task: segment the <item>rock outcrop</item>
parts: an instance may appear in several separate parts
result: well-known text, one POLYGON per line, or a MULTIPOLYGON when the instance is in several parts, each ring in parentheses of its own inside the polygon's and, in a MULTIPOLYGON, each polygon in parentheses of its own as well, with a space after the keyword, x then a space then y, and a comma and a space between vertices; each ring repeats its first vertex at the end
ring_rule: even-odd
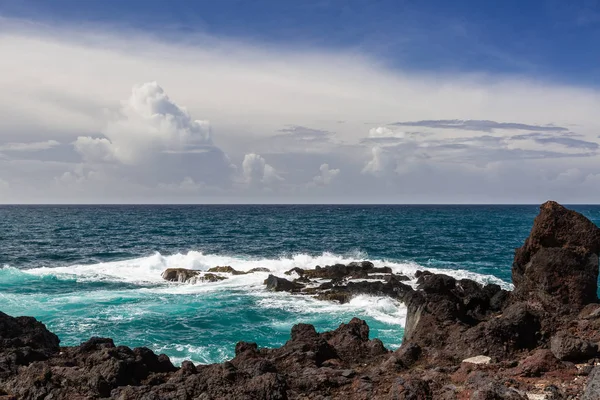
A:
POLYGON ((162 274, 162 278, 168 281, 174 282, 189 283, 195 282, 197 278, 200 274, 200 271, 193 270, 182 268, 167 268, 162 274))
MULTIPOLYGON (((600 340, 600 306, 596 297, 600 235, 597 227, 581 215, 552 202, 544 204, 524 245, 516 251, 513 267, 514 291, 508 292, 496 285, 481 285, 473 281, 425 271, 417 272, 415 288, 402 282, 406 280, 386 267, 377 268, 368 262, 320 267, 313 270, 293 269, 287 274, 298 276, 293 281, 270 274, 265 283, 269 289, 343 302, 360 293, 389 296, 406 304, 408 311, 403 345, 392 353, 380 341, 369 337, 369 328, 365 322, 356 318, 332 331, 318 333, 312 325, 298 324, 292 328, 290 340, 278 349, 260 348, 254 343, 238 342, 233 360, 219 364, 199 365, 186 361, 176 368, 165 355, 157 355, 148 349, 116 346, 111 339, 94 338, 76 347, 59 347, 58 338, 32 317, 14 318, 0 312, 0 399, 95 399, 106 398, 139 400, 166 399, 269 399, 273 400, 318 399, 378 400, 383 399, 451 400, 526 399, 564 400, 569 399, 599 400, 600 396, 599 344, 600 340)), ((165 279, 182 282, 237 274, 232 267, 218 267, 211 272, 169 268, 163 275, 165 279)))
POLYGON ((577 312, 587 304, 597 302, 598 278, 598 256, 600 252, 600 229, 581 214, 565 208, 552 200, 540 206, 540 214, 536 217, 530 234, 522 247, 516 250, 512 271, 512 277, 515 289, 512 295, 514 299, 540 303, 545 309, 562 310, 566 308, 568 312, 577 312))
POLYGON ((194 270, 183 268, 167 268, 162 274, 162 278, 168 281, 175 282, 193 284, 204 282, 216 282, 228 279, 228 276, 244 275, 259 272, 269 272, 269 269, 261 267, 254 268, 248 271, 239 271, 230 266, 217 266, 208 269, 207 271, 194 270))

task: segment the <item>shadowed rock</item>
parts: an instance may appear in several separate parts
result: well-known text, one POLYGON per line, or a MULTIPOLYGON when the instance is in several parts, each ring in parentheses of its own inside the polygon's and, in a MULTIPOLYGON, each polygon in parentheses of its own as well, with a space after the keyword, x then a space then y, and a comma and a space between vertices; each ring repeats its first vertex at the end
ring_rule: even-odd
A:
POLYGON ((286 291, 291 292, 299 290, 305 287, 304 285, 294 282, 292 282, 286 279, 277 277, 273 275, 269 275, 267 279, 264 282, 268 290, 277 291, 286 291))
POLYGON ((535 218, 532 230, 524 245, 516 251, 512 269, 512 277, 515 288, 512 296, 515 300, 538 301, 545 307, 566 308, 577 311, 587 304, 597 302, 598 256, 600 249, 600 229, 585 217, 577 212, 570 210, 550 200, 541 206, 539 215, 535 218))
POLYGON ((200 276, 200 271, 193 270, 182 268, 167 268, 162 274, 162 278, 168 281, 185 283, 190 282, 195 279, 199 274, 200 276))

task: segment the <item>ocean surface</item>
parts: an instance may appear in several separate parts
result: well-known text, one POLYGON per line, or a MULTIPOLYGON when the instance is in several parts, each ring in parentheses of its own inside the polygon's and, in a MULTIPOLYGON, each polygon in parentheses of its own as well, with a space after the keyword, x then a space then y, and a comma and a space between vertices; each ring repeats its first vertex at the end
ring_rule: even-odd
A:
MULTIPOLYGON (((539 206, 356 206, 315 205, 179 206, 0 206, 0 310, 11 315, 30 315, 39 319, 58 335, 63 345, 76 345, 92 336, 113 337, 117 344, 148 347, 157 352, 165 352, 176 364, 188 358, 197 363, 219 362, 233 356, 235 343, 241 340, 257 342, 261 346, 273 347, 284 344, 294 323, 313 323, 319 331, 333 329, 355 316, 365 319, 371 328, 371 337, 379 337, 389 349, 398 347, 402 339, 406 311, 403 305, 388 298, 361 296, 344 305, 320 301, 307 297, 266 291, 262 282, 269 274, 263 273, 235 276, 221 282, 192 284, 168 283, 162 280, 161 273, 171 266, 204 270, 216 266, 229 265, 241 271, 264 266, 279 275, 294 267, 307 268, 357 260, 368 260, 412 277, 419 268, 440 271, 459 278, 466 277, 483 283, 494 282, 510 289, 510 270, 514 249, 523 244, 539 206)), ((600 225, 600 206, 572 206, 596 223, 600 225)))

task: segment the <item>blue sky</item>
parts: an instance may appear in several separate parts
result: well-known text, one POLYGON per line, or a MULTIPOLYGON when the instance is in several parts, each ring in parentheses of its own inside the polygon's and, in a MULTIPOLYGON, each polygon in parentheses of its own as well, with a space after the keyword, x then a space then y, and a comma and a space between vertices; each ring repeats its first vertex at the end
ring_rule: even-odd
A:
POLYGON ((541 203, 549 199, 570 203, 597 203, 600 196, 600 0, 562 1, 501 1, 277 0, 161 1, 151 0, 0 0, 0 203, 541 203))
POLYGON ((144 30, 176 41, 193 32, 254 42, 262 46, 274 45, 349 50, 373 55, 390 66, 421 71, 447 72, 458 71, 524 75, 538 79, 551 79, 572 84, 597 86, 600 81, 600 0, 561 1, 557 0, 454 1, 350 0, 309 0, 295 1, 265 0, 247 1, 239 0, 201 1, 115 0, 93 1, 69 0, 0 0, 0 15, 84 26, 89 23, 106 24, 144 30))

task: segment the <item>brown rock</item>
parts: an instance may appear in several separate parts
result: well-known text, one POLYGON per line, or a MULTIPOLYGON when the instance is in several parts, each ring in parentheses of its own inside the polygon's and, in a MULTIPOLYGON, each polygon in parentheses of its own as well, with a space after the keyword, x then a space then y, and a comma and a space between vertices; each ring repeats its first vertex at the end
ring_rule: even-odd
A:
POLYGON ((540 206, 540 214, 536 217, 530 234, 523 246, 516 251, 512 270, 512 276, 515 287, 513 294, 514 299, 540 302, 545 306, 563 307, 578 310, 587 304, 597 302, 598 256, 600 249, 600 229, 585 217, 577 212, 569 210, 555 202, 549 201, 540 206))
POLYGON ((200 271, 193 270, 182 268, 167 268, 162 274, 162 278, 168 281, 186 283, 193 281, 200 273, 200 271))
POLYGON ((216 266, 218 267, 213 267, 208 269, 207 272, 216 273, 229 273, 233 275, 243 275, 247 273, 245 272, 236 270, 230 266, 216 266))

